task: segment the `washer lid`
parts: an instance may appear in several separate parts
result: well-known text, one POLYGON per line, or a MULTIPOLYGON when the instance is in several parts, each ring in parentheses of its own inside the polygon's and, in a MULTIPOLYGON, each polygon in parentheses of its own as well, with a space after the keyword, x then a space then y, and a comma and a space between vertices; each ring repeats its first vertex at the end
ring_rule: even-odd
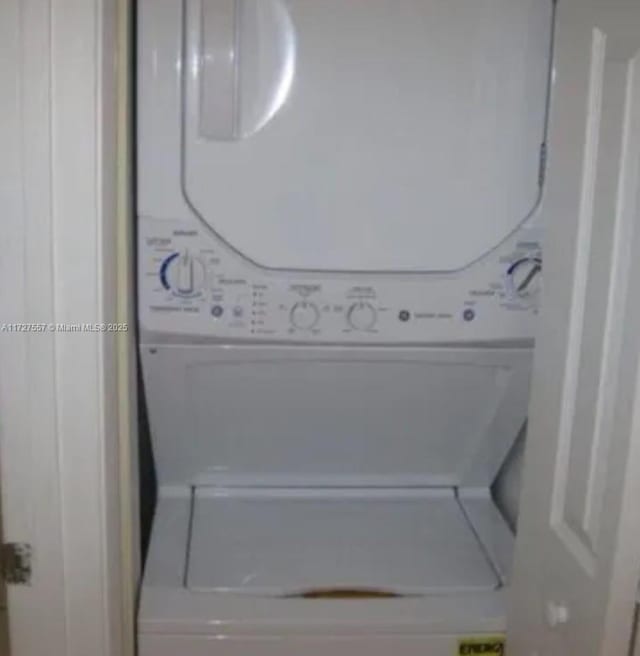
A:
POLYGON ((222 238, 245 257, 266 268, 359 271, 450 271, 463 268, 495 247, 533 211, 539 196, 539 157, 544 135, 553 2, 543 0, 214 0, 188 0, 186 32, 183 177, 184 195, 194 210, 222 238))
POLYGON ((384 490, 322 489, 198 488, 194 490, 186 576, 186 587, 195 592, 229 592, 278 597, 354 593, 359 594, 426 595, 492 591, 501 584, 474 530, 451 489, 402 491, 384 490))

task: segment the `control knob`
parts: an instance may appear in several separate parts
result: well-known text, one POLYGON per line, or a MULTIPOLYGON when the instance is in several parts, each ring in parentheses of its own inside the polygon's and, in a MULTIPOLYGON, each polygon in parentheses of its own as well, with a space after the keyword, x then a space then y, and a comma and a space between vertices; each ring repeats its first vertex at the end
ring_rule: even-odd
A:
POLYGON ((518 260, 512 264, 507 272, 507 282, 510 294, 514 298, 528 303, 532 303, 536 301, 541 288, 542 276, 542 259, 539 257, 529 256, 518 260))
POLYGON ((291 323, 295 328, 303 330, 310 330, 318 323, 320 316, 320 312, 317 306, 313 303, 306 301, 302 301, 295 304, 292 309, 290 315, 290 319, 291 323))
POLYGON ((377 314, 375 309, 371 304, 363 302, 358 302, 350 306, 347 313, 347 320, 350 326, 354 329, 364 331, 373 328, 377 320, 377 314))
POLYGON ((160 273, 161 282, 166 289, 171 291, 178 296, 185 297, 190 297, 199 293, 204 286, 206 277, 205 268, 203 264, 198 258, 194 257, 187 251, 184 252, 174 253, 163 262, 160 273))

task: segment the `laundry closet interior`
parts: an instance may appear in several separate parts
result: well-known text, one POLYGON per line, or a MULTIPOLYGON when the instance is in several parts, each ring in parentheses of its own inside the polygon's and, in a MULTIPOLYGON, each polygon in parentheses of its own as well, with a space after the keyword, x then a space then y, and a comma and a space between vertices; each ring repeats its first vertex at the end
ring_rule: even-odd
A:
POLYGON ((253 636, 303 631, 401 631, 422 624, 426 654, 454 653, 431 636, 503 633, 515 535, 536 328, 541 307, 545 226, 544 195, 556 4, 551 0, 137 0, 135 12, 137 298, 143 415, 141 493, 149 522, 138 621, 141 656, 166 656, 179 643, 185 654, 205 654, 200 644, 240 625, 253 636))

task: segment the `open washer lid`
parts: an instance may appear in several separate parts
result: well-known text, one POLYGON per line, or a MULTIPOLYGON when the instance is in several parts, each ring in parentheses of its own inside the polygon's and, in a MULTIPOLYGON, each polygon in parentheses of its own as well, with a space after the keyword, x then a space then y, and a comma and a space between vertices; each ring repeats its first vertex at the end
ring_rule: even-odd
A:
POLYGON ((493 249, 533 211, 539 197, 540 148, 544 138, 553 10, 549 0, 188 0, 186 18, 183 183, 185 197, 195 212, 229 245, 260 266, 282 269, 354 271, 451 271, 463 268, 493 249))

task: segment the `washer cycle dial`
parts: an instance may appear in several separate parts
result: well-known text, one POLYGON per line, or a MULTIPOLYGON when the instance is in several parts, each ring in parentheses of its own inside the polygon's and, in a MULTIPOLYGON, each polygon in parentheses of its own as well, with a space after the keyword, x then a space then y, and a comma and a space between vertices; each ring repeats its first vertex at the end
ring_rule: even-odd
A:
POLYGON ((318 323, 320 316, 320 312, 318 308, 315 304, 306 301, 302 301, 295 304, 292 309, 290 315, 290 319, 291 323, 295 328, 303 330, 310 330, 318 323))
POLYGON ((539 257, 525 257, 514 262, 507 272, 507 280, 509 291, 512 297, 523 301, 531 303, 535 302, 540 292, 542 276, 542 259, 539 257))
POLYGON ((347 320, 350 326, 356 330, 368 330, 374 327, 377 319, 377 314, 375 309, 371 304, 363 302, 358 302, 350 306, 347 313, 347 320))
POLYGON ((160 274, 162 285, 168 290, 172 291, 175 295, 186 298, 192 297, 198 295, 204 286, 206 277, 205 267, 199 259, 193 256, 187 251, 179 253, 174 253, 167 258, 163 263, 161 267, 160 274))

